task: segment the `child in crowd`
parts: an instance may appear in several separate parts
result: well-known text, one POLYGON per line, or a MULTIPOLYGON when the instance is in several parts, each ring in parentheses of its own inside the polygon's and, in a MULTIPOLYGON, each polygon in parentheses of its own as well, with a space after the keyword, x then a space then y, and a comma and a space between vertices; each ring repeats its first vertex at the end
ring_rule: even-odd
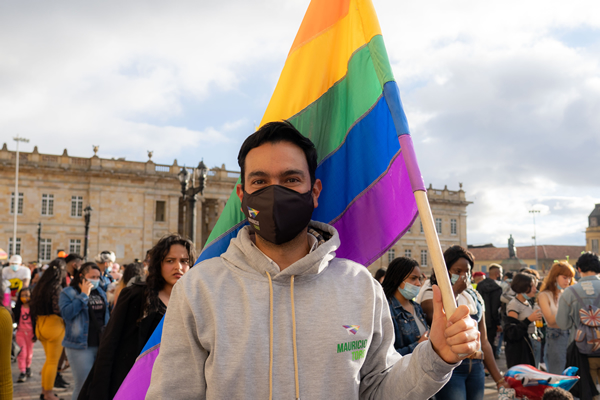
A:
POLYGON ((31 317, 29 304, 31 296, 31 290, 27 287, 22 289, 18 292, 16 304, 14 310, 14 320, 17 324, 16 340, 21 349, 17 358, 20 374, 17 382, 21 383, 26 381, 28 377, 31 377, 31 368, 33 353, 33 347, 36 340, 34 330, 33 321, 31 317))
POLYGON ((565 390, 561 388, 556 387, 552 387, 547 389, 546 389, 543 395, 542 400, 573 400, 573 395, 565 390))

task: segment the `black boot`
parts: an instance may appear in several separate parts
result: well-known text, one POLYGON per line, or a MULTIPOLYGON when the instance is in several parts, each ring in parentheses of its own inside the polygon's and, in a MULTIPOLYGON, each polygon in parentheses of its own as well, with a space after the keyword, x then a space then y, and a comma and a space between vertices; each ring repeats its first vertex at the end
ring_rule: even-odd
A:
POLYGON ((59 373, 57 373, 55 380, 54 387, 57 388, 68 388, 70 384, 64 380, 61 374, 59 373))
POLYGON ((26 368, 26 375, 27 377, 31 377, 32 375, 31 368, 27 367, 29 368, 26 368))
POLYGON ((25 373, 21 373, 18 378, 18 381, 16 382, 20 383, 25 382, 27 379, 27 377, 25 373))

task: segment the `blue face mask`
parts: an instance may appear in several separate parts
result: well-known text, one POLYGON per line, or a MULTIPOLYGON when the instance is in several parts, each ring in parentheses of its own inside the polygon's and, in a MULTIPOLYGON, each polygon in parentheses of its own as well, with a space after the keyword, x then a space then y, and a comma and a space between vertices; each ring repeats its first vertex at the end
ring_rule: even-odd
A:
POLYGON ((93 289, 97 289, 99 286, 100 280, 98 279, 89 279, 88 281, 93 285, 93 289))
POLYGON ((405 299, 411 300, 417 296, 420 290, 420 286, 413 285, 407 282, 405 282, 405 284, 404 288, 398 288, 399 291, 405 299))
POLYGON ((525 293, 522 293, 523 297, 527 300, 529 300, 532 298, 525 293))
POLYGON ((10 268, 14 271, 16 272, 19 268, 19 265, 17 264, 12 264, 14 265, 10 265, 10 268))
MULTIPOLYGON (((451 276, 451 282, 453 286, 456 282, 457 282, 461 275, 453 274, 451 276)), ((467 280, 466 282, 467 286, 471 284, 470 276, 468 274, 467 276, 467 280)))
POLYGON ((556 281, 556 285, 559 290, 563 290, 566 288, 561 287, 561 285, 557 282, 559 281, 556 281))

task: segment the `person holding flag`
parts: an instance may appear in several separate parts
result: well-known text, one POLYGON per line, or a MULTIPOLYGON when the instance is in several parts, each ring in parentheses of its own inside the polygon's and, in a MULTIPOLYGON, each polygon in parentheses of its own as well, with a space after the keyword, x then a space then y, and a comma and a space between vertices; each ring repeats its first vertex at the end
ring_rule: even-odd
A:
POLYGON ((324 398, 332 394, 337 398, 414 398, 430 398, 443 386, 460 360, 477 350, 479 334, 466 306, 461 306, 448 320, 443 310, 440 293, 436 285, 434 299, 435 308, 430 339, 415 348, 411 356, 400 356, 394 349, 393 326, 384 292, 363 266, 334 255, 340 244, 338 230, 327 224, 311 221, 313 211, 318 205, 323 183, 315 177, 317 155, 313 143, 287 122, 273 122, 265 125, 245 140, 238 157, 243 179, 236 190, 250 225, 241 230, 223 255, 198 264, 174 286, 163 329, 163 339, 160 353, 155 363, 147 398, 293 398, 324 398), (177 371, 178 379, 173 379, 172 371, 177 371))
POLYGON ((372 264, 410 228, 419 213, 435 270, 446 271, 411 138, 375 11, 370 0, 311 0, 259 129, 243 143, 238 159, 242 174, 193 269, 174 286, 170 307, 117 392, 115 400, 151 398, 249 398, 284 397, 323 398, 334 393, 336 398, 429 398, 445 383, 456 363, 477 350, 479 334, 465 307, 457 308, 447 276, 435 289, 435 315, 428 341, 415 347, 413 354, 403 357, 393 347, 393 326, 384 292, 363 266, 372 264))

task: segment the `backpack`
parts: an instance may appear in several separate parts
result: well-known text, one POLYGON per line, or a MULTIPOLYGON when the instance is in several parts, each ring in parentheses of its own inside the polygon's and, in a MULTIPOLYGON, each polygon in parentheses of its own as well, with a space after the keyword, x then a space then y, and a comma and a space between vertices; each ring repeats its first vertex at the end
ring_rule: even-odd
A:
POLYGON ((579 320, 577 324, 577 329, 575 337, 576 346, 581 354, 583 354, 594 357, 600 357, 600 309, 598 308, 600 304, 600 296, 599 294, 591 305, 586 305, 575 289, 572 289, 573 292, 581 307, 579 310, 579 320))

